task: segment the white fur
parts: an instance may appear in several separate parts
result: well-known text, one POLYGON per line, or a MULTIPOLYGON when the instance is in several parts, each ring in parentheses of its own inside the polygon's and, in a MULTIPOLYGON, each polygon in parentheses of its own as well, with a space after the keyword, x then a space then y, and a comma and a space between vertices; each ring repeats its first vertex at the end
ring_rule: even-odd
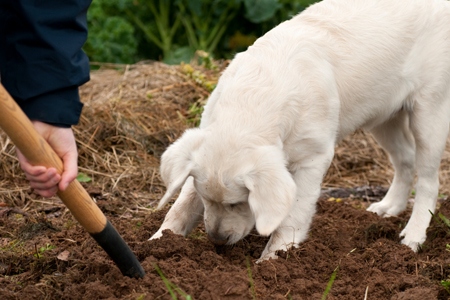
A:
POLYGON ((203 216, 208 237, 217 244, 231 244, 246 236, 255 225, 261 235, 272 235, 261 258, 276 257, 275 251, 288 249, 306 239, 320 191, 321 181, 333 158, 335 143, 359 127, 371 131, 390 156, 395 172, 392 185, 383 200, 370 206, 369 210, 381 216, 395 216, 404 210, 417 171, 416 200, 410 220, 401 233, 403 243, 415 251, 426 238, 426 232, 438 195, 438 169, 448 133, 450 116, 450 2, 441 0, 325 0, 312 6, 294 18, 281 24, 256 41, 248 50, 237 55, 221 77, 205 108, 200 128, 190 129, 162 155, 161 175, 167 186, 167 192, 160 203, 160 207, 166 204, 183 185, 183 189, 161 227, 151 238, 159 238, 165 228, 186 236, 203 216))

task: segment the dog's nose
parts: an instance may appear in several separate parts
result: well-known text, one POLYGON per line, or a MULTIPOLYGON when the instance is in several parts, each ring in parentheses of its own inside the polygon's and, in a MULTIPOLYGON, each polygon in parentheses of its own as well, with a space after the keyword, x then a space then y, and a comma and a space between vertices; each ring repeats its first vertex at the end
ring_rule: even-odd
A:
POLYGON ((224 245, 227 243, 228 239, 228 237, 220 234, 218 233, 208 233, 208 239, 213 243, 216 245, 220 245, 218 246, 224 245))

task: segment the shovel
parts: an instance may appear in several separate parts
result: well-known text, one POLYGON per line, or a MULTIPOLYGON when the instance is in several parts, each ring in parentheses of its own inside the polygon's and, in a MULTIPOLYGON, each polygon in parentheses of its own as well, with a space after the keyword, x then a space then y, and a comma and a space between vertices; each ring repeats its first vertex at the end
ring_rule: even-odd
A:
MULTIPOLYGON (((144 270, 135 256, 126 243, 78 181, 74 180, 65 190, 56 192, 58 196, 71 212, 74 217, 107 253, 116 264, 124 276, 138 278, 142 278, 145 274, 144 270)), ((63 170, 63 163, 46 141, 37 132, 31 122, 1 84, 0 85, 0 126, 5 132, 16 146, 33 165, 37 165, 56 168, 60 174, 63 170)))

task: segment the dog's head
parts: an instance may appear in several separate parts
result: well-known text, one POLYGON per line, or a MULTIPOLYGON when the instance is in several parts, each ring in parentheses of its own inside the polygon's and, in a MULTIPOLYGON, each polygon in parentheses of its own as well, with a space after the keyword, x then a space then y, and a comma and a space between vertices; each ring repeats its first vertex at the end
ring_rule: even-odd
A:
POLYGON ((248 234, 254 226, 261 235, 269 235, 278 227, 288 214, 292 204, 295 199, 296 187, 291 175, 287 169, 283 152, 276 146, 259 145, 236 140, 229 142, 202 129, 190 129, 163 154, 161 162, 161 176, 167 187, 167 192, 161 200, 159 206, 164 206, 181 187, 189 176, 193 176, 195 188, 202 200, 205 208, 204 215, 205 227, 210 239, 217 244, 233 244, 248 234))

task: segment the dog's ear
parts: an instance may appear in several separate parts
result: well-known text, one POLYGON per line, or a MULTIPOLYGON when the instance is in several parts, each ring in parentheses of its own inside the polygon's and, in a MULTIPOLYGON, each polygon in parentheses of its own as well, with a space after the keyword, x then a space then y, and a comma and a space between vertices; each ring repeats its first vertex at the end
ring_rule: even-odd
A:
POLYGON ((161 161, 160 171, 162 179, 165 184, 167 189, 165 194, 158 204, 158 208, 160 208, 167 204, 182 186, 190 174, 194 165, 193 158, 193 152, 199 148, 204 138, 204 132, 200 128, 188 129, 177 141, 167 148, 167 150, 162 154, 161 161))
POLYGON ((257 230, 261 235, 268 236, 276 229, 287 216, 296 197, 296 186, 291 174, 286 167, 286 162, 282 151, 278 148, 274 146, 264 146, 258 148, 253 154, 253 164, 252 169, 248 175, 244 176, 244 184, 249 190, 249 196, 248 201, 251 209, 255 217, 257 230))

